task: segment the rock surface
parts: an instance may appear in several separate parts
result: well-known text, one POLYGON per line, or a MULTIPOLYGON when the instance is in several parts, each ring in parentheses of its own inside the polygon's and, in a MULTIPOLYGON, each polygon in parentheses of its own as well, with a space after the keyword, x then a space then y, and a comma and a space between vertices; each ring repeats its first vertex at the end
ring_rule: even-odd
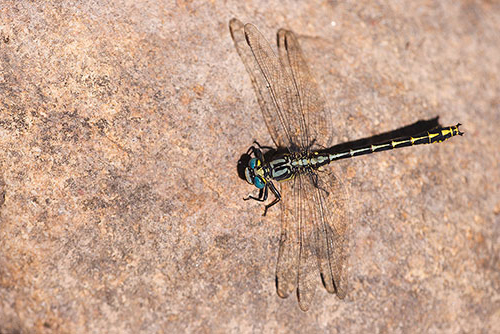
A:
POLYGON ((3 1, 0 7, 0 333, 208 333, 289 332, 492 333, 500 329, 500 135, 500 7, 497 1, 394 1, 378 6, 369 1, 311 2, 167 1, 3 1), (262 205, 241 199, 255 190, 238 177, 235 164, 254 140, 271 145, 248 76, 232 44, 227 25, 232 16, 254 24, 273 42, 277 28, 284 27, 294 30, 334 112, 338 143, 359 139, 439 115, 442 125, 464 124, 466 135, 440 144, 403 149, 346 160, 331 166, 343 179, 350 194, 351 225, 349 293, 343 302, 319 287, 313 305, 307 314, 299 310, 295 296, 282 300, 275 293, 274 276, 280 228, 278 208, 262 218, 262 205))

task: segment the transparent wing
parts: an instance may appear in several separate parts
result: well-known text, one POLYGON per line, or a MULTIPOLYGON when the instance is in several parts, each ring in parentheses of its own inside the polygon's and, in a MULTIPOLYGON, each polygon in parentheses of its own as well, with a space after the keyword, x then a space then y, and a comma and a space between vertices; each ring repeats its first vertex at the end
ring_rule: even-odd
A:
POLYGON ((320 274, 327 292, 336 293, 339 298, 344 298, 347 291, 347 277, 348 229, 349 224, 346 193, 342 184, 333 173, 322 172, 320 176, 314 173, 308 174, 299 174, 290 182, 284 182, 280 184, 283 197, 281 201, 281 214, 282 227, 276 275, 278 296, 285 298, 296 288, 300 307, 306 312, 312 301, 320 274))
POLYGON ((309 189, 314 199, 315 207, 314 213, 312 217, 317 234, 316 254, 323 282, 327 291, 331 293, 336 293, 339 298, 343 299, 347 292, 347 261, 349 242, 348 238, 349 218, 347 204, 347 194, 343 185, 339 179, 331 172, 319 172, 317 180, 317 185, 314 185, 314 177, 309 177, 309 189))
POLYGON ((318 264, 315 256, 317 240, 316 232, 309 218, 313 213, 314 207, 314 203, 307 198, 307 193, 309 186, 308 175, 297 174, 292 182, 287 182, 281 183, 281 188, 282 194, 287 193, 288 197, 282 197, 281 205, 282 211, 282 227, 276 275, 277 287, 278 296, 285 298, 296 288, 300 307, 303 311, 307 311, 314 297, 316 286, 319 280, 318 269, 318 264))
POLYGON ((231 35, 236 49, 249 75, 268 130, 276 146, 285 148, 290 146, 293 141, 291 135, 291 128, 294 126, 288 118, 286 111, 290 109, 287 96, 291 94, 282 87, 287 78, 284 78, 284 71, 278 59, 271 49, 268 43, 255 27, 251 26, 245 27, 238 19, 232 19, 229 24, 231 35), (255 50, 258 55, 260 62, 257 61, 244 33, 249 34, 255 50), (266 71, 262 70, 262 65, 266 71), (272 85, 268 82, 272 80, 272 85))
POLYGON ((296 217, 300 216, 299 210, 300 188, 298 179, 295 178, 287 182, 279 183, 282 196, 280 203, 281 209, 281 231, 278 258, 276 270, 276 276, 277 292, 280 297, 285 298, 297 287, 297 277, 299 262, 300 243, 299 238, 299 222, 296 217))
POLYGON ((278 49, 280 59, 285 68, 289 70, 293 79, 293 83, 298 94, 298 109, 301 114, 297 119, 305 123, 297 128, 305 132, 300 134, 302 149, 310 149, 311 144, 317 144, 326 147, 330 146, 333 135, 333 130, 331 113, 328 109, 323 95, 303 56, 302 50, 294 33, 288 30, 280 29, 278 32, 278 49))
POLYGON ((325 147, 330 145, 333 135, 332 118, 318 85, 311 73, 304 58, 299 44, 293 32, 282 29, 278 32, 278 43, 279 59, 275 54, 270 45, 256 27, 250 24, 243 25, 239 20, 233 18, 230 22, 230 30, 236 48, 249 74, 269 132, 278 147, 288 147, 290 151, 309 150, 314 143, 325 147))
POLYGON ((256 27, 251 24, 245 24, 245 36, 262 73, 265 79, 275 107, 275 115, 270 115, 275 123, 279 121, 286 134, 288 141, 287 146, 290 151, 299 151, 304 141, 308 139, 303 137, 307 134, 305 121, 299 108, 300 104, 298 94, 293 83, 293 79, 290 72, 275 54, 270 45, 256 27))
POLYGON ((310 198, 314 187, 310 181, 310 176, 305 174, 300 174, 300 192, 299 196, 300 198, 298 211, 299 213, 298 221, 300 247, 298 273, 297 294, 300 308, 304 311, 308 310, 315 294, 316 287, 319 281, 317 256, 318 232, 313 223, 313 218, 315 214, 315 207, 314 203, 310 198))

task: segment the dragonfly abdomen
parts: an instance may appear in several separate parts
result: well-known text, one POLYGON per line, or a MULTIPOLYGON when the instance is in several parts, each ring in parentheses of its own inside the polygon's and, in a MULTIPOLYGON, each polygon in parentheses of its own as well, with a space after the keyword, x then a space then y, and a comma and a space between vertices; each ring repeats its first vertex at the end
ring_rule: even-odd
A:
POLYGON ((378 144, 338 153, 332 154, 328 154, 328 162, 372 153, 395 149, 398 148, 423 144, 429 144, 442 142, 454 136, 463 134, 459 129, 460 124, 456 124, 458 125, 447 127, 434 129, 412 137, 413 136, 393 140, 378 144))

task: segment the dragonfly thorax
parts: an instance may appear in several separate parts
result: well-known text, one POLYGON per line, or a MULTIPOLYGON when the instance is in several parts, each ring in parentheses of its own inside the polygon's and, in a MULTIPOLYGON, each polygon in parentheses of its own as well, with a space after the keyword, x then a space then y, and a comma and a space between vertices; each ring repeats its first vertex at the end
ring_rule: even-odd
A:
POLYGON ((283 181, 291 179, 298 173, 303 173, 319 167, 329 162, 327 155, 319 155, 316 153, 303 153, 301 154, 283 154, 275 156, 270 162, 263 162, 258 158, 254 158, 250 160, 248 165, 245 170, 245 174, 247 182, 254 185, 260 189, 264 188, 270 181, 283 181))

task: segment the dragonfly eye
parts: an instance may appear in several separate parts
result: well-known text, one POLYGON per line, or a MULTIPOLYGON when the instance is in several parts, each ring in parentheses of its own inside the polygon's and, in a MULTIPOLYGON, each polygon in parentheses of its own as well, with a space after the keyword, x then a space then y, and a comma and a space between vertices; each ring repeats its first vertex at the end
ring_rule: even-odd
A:
POLYGON ((260 166, 260 160, 256 159, 258 158, 253 158, 252 159, 251 158, 249 162, 249 166, 251 169, 255 169, 258 166, 260 166))
POLYGON ((248 183, 253 185, 254 184, 253 181, 254 178, 253 173, 253 169, 251 169, 248 167, 246 168, 245 169, 245 176, 246 180, 248 183))
POLYGON ((253 180, 253 184, 259 189, 263 189, 265 187, 265 183, 261 177, 257 176, 255 176, 253 180))

